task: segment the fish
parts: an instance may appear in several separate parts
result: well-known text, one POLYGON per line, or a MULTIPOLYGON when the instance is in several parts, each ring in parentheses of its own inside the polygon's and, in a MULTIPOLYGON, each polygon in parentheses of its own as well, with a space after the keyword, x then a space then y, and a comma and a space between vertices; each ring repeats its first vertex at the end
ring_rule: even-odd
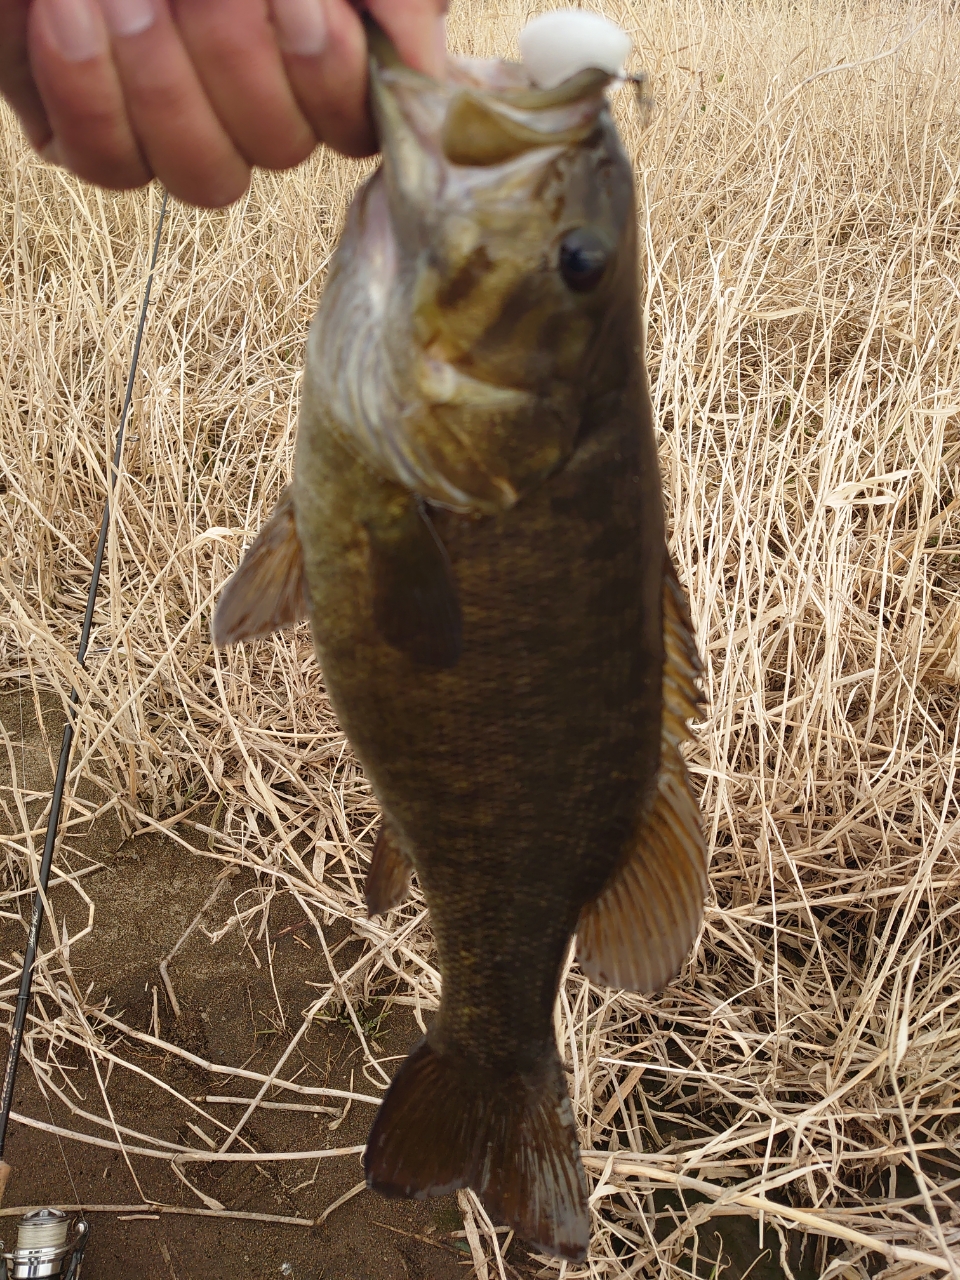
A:
POLYGON ((212 631, 218 646, 263 636, 308 616, 328 695, 383 811, 364 893, 371 916, 401 904, 415 873, 429 909, 442 979, 440 1010, 393 1078, 373 1123, 364 1158, 367 1185, 387 1196, 420 1198, 471 1187, 490 1215, 548 1254, 576 1261, 588 1256, 590 1218, 577 1129, 553 1022, 557 992, 574 937, 579 966, 594 983, 653 994, 677 975, 701 927, 708 863, 697 801, 681 750, 699 706, 701 668, 688 606, 667 548, 662 487, 642 340, 636 204, 632 171, 609 110, 610 70, 587 67, 548 89, 534 83, 521 63, 454 59, 444 80, 403 66, 383 32, 369 24, 371 96, 382 160, 352 203, 308 339, 292 484, 220 596, 212 631))

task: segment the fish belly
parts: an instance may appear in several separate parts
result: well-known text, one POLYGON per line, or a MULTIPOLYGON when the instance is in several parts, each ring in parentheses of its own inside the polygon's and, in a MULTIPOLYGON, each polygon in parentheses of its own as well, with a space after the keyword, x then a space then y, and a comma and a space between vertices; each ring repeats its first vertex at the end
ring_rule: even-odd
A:
POLYGON ((529 1057, 549 1038, 557 977, 579 911, 608 881, 656 779, 659 754, 663 652, 661 607, 664 543, 660 479, 652 439, 639 412, 623 412, 584 441, 567 467, 500 516, 477 518, 434 509, 431 519, 448 552, 462 612, 462 653, 449 670, 425 670, 383 641, 374 620, 367 530, 371 516, 397 498, 394 489, 353 458, 322 420, 302 424, 295 487, 297 522, 304 550, 315 640, 331 700, 385 811, 408 846, 430 908, 444 980, 443 1008, 435 1034, 498 1062, 529 1057))

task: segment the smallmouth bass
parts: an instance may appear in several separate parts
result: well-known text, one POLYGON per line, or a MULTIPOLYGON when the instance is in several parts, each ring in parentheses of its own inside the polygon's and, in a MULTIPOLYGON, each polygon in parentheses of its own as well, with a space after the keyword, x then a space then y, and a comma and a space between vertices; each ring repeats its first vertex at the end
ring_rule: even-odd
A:
POLYGON ((293 484, 223 592, 213 625, 218 645, 266 634, 308 615, 330 698, 384 811, 365 890, 371 915, 402 902, 415 870, 430 910, 443 982, 440 1012, 393 1080, 375 1119, 364 1159, 369 1186, 389 1195, 419 1197, 473 1187, 489 1212, 548 1253, 582 1260, 590 1243, 586 1183, 553 1024, 554 1000, 571 937, 583 970, 596 982, 653 993, 676 975, 699 929, 706 886, 706 857, 696 804, 679 749, 696 708, 699 664, 686 605, 667 552, 659 468, 641 344, 636 218, 631 170, 607 108, 609 73, 588 68, 549 90, 535 87, 522 67, 501 61, 453 63, 443 83, 403 67, 382 34, 371 26, 371 86, 384 160, 352 206, 309 339, 293 484))

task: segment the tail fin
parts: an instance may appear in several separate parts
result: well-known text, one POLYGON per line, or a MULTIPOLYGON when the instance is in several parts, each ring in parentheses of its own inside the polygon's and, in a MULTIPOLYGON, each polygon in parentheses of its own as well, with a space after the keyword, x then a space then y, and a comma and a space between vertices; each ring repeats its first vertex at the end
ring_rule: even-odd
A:
POLYGON ((437 1052, 423 1039, 400 1067, 375 1119, 365 1154, 367 1185, 386 1196, 422 1198, 468 1187, 476 1191, 488 1212, 545 1252, 579 1262, 585 1258, 590 1237, 586 1182, 580 1158, 575 1122, 560 1063, 554 1053, 533 1073, 482 1077, 461 1059, 437 1052))

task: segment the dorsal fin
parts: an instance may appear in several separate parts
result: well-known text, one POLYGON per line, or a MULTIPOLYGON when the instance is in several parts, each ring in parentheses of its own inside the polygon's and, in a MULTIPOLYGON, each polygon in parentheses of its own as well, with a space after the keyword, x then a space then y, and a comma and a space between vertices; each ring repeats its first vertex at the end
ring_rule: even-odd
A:
POLYGON ((660 764, 657 791, 634 836, 632 850, 596 899, 582 910, 577 928, 577 957, 585 973, 596 983, 649 993, 657 992, 677 974, 700 928, 707 885, 707 860, 699 809, 680 750, 681 743, 691 736, 686 722, 697 713, 700 700, 697 684, 701 668, 686 600, 671 561, 667 556, 663 594, 664 661, 660 764))
POLYGON ((384 817, 375 842, 365 886, 365 898, 369 917, 384 914, 402 902, 409 892, 412 865, 388 819, 384 817))
POLYGON ((226 584, 220 596, 213 619, 212 632, 214 643, 221 646, 268 635, 277 630, 294 625, 307 616, 308 608, 302 548, 295 528, 292 489, 287 486, 268 521, 246 552, 239 567, 226 584))

